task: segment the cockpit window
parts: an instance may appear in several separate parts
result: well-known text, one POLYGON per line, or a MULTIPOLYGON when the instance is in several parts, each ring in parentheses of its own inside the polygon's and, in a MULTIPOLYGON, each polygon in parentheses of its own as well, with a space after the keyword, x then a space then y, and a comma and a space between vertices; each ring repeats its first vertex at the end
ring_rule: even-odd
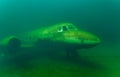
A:
POLYGON ((58 31, 59 32, 68 31, 68 30, 67 26, 63 26, 59 28, 58 31))
POLYGON ((59 32, 61 32, 70 30, 74 30, 77 29, 73 26, 63 26, 59 28, 58 31, 59 32))
POLYGON ((67 31, 68 30, 67 26, 63 26, 62 29, 63 27, 63 31, 67 31))

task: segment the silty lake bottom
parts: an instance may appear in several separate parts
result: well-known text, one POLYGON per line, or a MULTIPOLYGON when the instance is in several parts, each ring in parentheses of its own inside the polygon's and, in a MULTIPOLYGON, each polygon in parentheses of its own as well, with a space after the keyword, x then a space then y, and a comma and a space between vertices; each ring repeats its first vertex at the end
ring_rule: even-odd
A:
POLYGON ((81 77, 79 76, 86 77, 115 77, 119 77, 120 65, 119 58, 119 54, 114 52, 118 51, 117 52, 119 51, 119 46, 117 47, 116 45, 115 47, 113 46, 111 47, 107 45, 107 46, 101 44, 101 45, 98 46, 90 49, 85 49, 79 50, 79 60, 70 60, 66 59, 66 55, 65 51, 61 51, 57 53, 51 52, 52 54, 51 56, 46 55, 42 52, 38 54, 35 53, 35 50, 29 49, 25 49, 22 51, 21 49, 22 55, 18 54, 19 55, 15 57, 4 58, 4 56, 1 56, 0 75, 2 77, 62 77, 60 76, 67 77, 81 77), (104 52, 106 53, 103 53, 104 52))
POLYGON ((0 57, 0 77, 120 77, 120 30, 119 32, 120 26, 120 1, 116 0, 112 1, 112 0, 73 0, 46 0, 42 1, 36 0, 0 0, 0 39, 2 39, 6 37, 7 36, 12 35, 21 34, 27 31, 32 31, 32 30, 43 26, 47 26, 63 22, 70 22, 87 31, 93 33, 98 36, 99 36, 101 40, 101 44, 93 48, 87 49, 78 50, 79 54, 79 60, 75 61, 76 60, 69 60, 65 59, 65 51, 60 51, 55 53, 51 51, 51 56, 44 55, 43 53, 41 54, 35 54, 35 50, 34 50, 29 49, 21 50, 22 55, 15 56, 11 57, 7 57, 5 58, 2 54, 0 57), (31 52, 28 51, 30 50, 31 52))

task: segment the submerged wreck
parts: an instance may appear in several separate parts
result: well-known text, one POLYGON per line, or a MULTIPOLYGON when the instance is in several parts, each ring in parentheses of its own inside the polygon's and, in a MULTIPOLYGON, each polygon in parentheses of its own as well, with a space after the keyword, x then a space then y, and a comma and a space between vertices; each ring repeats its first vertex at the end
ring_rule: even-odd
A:
MULTIPOLYGON (((16 36, 12 35, 13 36, 9 36, 0 41, 0 45, 4 50, 2 51, 2 55, 7 56, 16 56, 20 55, 25 54, 25 52, 22 52, 22 54, 20 54, 22 48, 23 49, 28 49, 26 53, 27 54, 30 53, 38 56, 42 53, 39 52, 46 52, 48 54, 52 54, 52 51, 56 52, 55 53, 59 51, 66 51, 66 57, 69 58, 75 58, 75 60, 78 56, 78 54, 77 50, 80 49, 85 49, 94 47, 99 44, 100 44, 100 38, 93 34, 78 28, 78 27, 71 23, 60 23, 55 25, 49 26, 34 30, 30 32, 27 32, 23 34, 20 34, 16 36)), ((22 50, 24 51, 26 50, 22 50)))

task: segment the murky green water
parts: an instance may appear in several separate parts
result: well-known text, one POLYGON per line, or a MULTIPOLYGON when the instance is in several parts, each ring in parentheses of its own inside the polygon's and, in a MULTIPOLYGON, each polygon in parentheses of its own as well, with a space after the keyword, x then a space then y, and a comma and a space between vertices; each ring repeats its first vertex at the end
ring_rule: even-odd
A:
MULTIPOLYGON (((15 57, 13 57, 9 59, 3 59, 3 57, 0 58, 0 77, 119 77, 120 75, 119 73, 120 69, 120 43, 119 38, 120 40, 120 34, 119 30, 120 26, 120 1, 118 0, 73 0, 24 0, 0 0, 0 39, 2 39, 7 36, 26 32, 43 26, 52 25, 58 23, 65 22, 69 22, 73 23, 82 29, 84 29, 93 33, 97 35, 101 38, 102 43, 94 48, 82 50, 79 50, 80 60, 79 62, 65 60, 61 58, 57 58, 56 56, 51 58, 43 56, 41 57, 43 58, 31 58, 31 56, 26 56, 26 55, 15 57)), ((64 51, 61 51, 62 56, 65 56, 64 51)), ((31 53, 27 52, 26 53, 30 54, 31 53)))

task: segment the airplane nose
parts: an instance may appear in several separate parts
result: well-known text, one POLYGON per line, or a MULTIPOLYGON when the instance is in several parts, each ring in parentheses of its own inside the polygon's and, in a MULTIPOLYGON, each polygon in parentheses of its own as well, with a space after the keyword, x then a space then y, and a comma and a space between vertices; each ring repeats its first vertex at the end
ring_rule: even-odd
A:
POLYGON ((98 39, 93 40, 89 39, 84 39, 83 42, 85 44, 100 44, 100 39, 96 38, 98 39))
POLYGON ((100 43, 101 42, 99 38, 100 37, 98 37, 95 35, 88 32, 82 31, 74 31, 76 32, 71 31, 73 32, 68 32, 64 33, 64 37, 67 37, 63 40, 67 41, 65 42, 74 43, 82 45, 96 45, 100 43))
POLYGON ((100 38, 92 34, 88 33, 85 34, 80 36, 80 39, 82 39, 82 43, 85 45, 95 45, 100 44, 101 40, 100 42, 100 38))

